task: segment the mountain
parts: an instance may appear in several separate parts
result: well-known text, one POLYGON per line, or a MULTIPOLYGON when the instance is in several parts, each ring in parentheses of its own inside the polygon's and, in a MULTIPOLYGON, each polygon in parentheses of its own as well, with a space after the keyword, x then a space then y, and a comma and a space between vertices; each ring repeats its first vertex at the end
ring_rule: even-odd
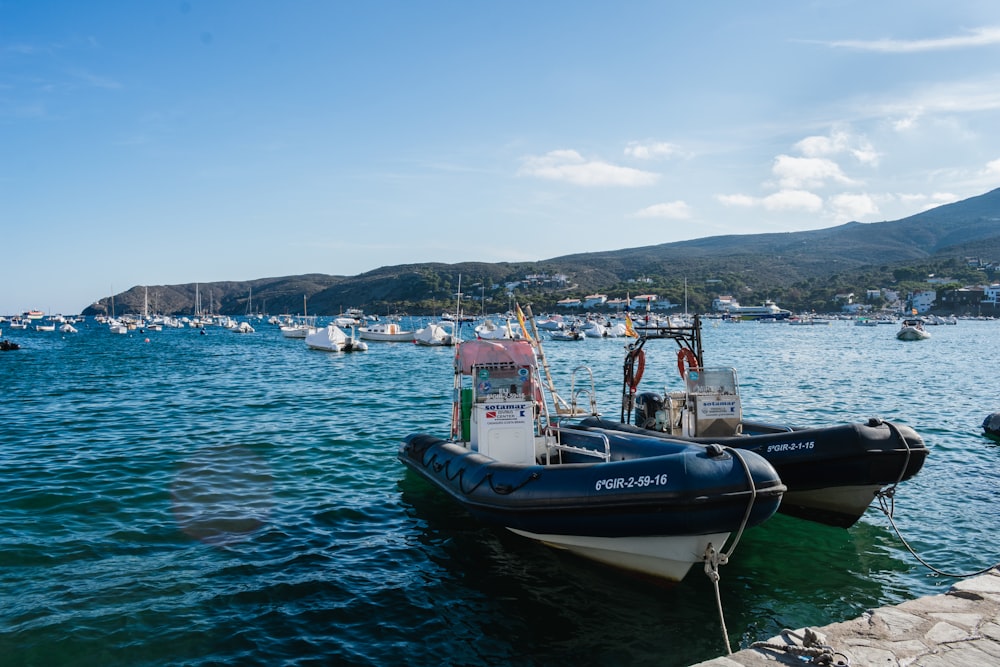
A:
POLYGON ((717 273, 729 264, 758 263, 780 284, 789 284, 803 277, 828 274, 833 264, 838 272, 867 266, 925 259, 938 256, 980 256, 985 252, 1000 259, 1000 188, 986 194, 932 209, 897 221, 876 223, 852 222, 826 229, 798 232, 719 236, 623 250, 565 256, 549 260, 562 265, 597 265, 611 273, 636 272, 640 274, 689 273, 717 273))
MULTIPOLYGON (((852 222, 830 228, 799 232, 718 236, 649 246, 562 256, 536 262, 504 263, 426 263, 383 267, 352 277, 319 274, 195 285, 137 286, 114 297, 117 312, 141 312, 147 297, 150 309, 172 314, 193 314, 196 289, 204 309, 235 316, 246 313, 252 292, 252 309, 257 312, 334 315, 352 306, 374 313, 402 310, 415 314, 436 313, 454 301, 461 275, 462 291, 468 296, 493 298, 498 310, 507 310, 504 284, 522 281, 529 275, 549 277, 518 288, 517 296, 550 308, 561 298, 601 291, 645 291, 645 284, 667 291, 676 302, 689 286, 703 304, 710 290, 737 294, 743 301, 777 298, 787 307, 814 307, 833 290, 882 286, 871 281, 894 281, 904 267, 914 267, 913 276, 925 270, 962 270, 969 256, 992 262, 1000 261, 1000 188, 982 195, 945 205, 900 220, 875 223, 852 222), (566 276, 565 284, 550 279, 556 276, 566 276)), ((85 310, 83 314, 98 314, 110 311, 110 298, 104 298, 85 310)))

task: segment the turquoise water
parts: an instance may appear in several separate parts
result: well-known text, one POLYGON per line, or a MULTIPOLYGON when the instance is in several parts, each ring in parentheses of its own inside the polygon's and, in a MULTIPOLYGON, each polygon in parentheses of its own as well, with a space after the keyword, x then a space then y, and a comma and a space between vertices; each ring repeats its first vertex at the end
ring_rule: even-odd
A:
MULTIPOLYGON (((77 334, 3 331, 23 349, 0 353, 3 392, 0 467, 0 654, 4 665, 166 665, 685 665, 726 652, 711 584, 697 567, 675 588, 645 582, 478 524, 396 461, 397 443, 409 432, 447 433, 450 414, 452 350, 372 342, 368 353, 338 354, 311 351, 263 323, 247 336, 212 328, 203 336, 193 329, 114 335, 92 322, 77 334)), ((962 574, 1000 562, 997 471, 1000 448, 982 436, 981 422, 1000 407, 995 376, 1000 364, 1000 322, 965 321, 933 328, 930 341, 896 342, 894 326, 705 324, 706 364, 738 368, 747 418, 807 425, 845 423, 877 416, 913 425, 932 451, 920 475, 899 486, 894 520, 915 550, 937 568, 962 574)), ((869 608, 946 590, 956 580, 931 573, 903 548, 885 517, 874 508, 851 530, 820 527, 780 515, 744 535, 720 581, 725 620, 734 650, 791 628, 848 620, 869 608)), ((619 340, 548 343, 545 347, 561 388, 568 389, 570 368, 586 362, 596 373, 603 412, 618 417, 623 353, 619 340)), ((653 340, 641 388, 680 387, 673 348, 653 340)))

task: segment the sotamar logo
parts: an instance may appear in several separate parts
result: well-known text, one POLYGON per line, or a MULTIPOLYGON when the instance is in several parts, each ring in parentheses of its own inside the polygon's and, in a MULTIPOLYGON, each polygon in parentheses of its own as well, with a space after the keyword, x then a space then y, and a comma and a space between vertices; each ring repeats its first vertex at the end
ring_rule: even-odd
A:
POLYGON ((486 414, 486 418, 489 419, 496 418, 497 416, 497 412, 495 411, 487 411, 486 414))

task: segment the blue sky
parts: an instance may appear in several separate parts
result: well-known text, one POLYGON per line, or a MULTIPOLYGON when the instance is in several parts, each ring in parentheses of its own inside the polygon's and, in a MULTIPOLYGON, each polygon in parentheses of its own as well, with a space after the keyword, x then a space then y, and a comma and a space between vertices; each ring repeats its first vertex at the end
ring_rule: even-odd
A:
POLYGON ((721 235, 818 229, 850 221, 890 221, 1000 186, 1000 4, 994 0, 945 2, 914 0, 721 2, 615 1, 318 1, 0 0, 0 314, 36 308, 68 314, 131 286, 248 279, 309 273, 354 275, 383 266, 415 262, 520 261, 721 235))

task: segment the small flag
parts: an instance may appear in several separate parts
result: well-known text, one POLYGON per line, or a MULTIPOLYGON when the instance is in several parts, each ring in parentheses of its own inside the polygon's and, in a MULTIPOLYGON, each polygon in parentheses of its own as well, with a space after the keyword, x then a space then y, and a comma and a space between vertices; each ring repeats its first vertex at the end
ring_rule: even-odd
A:
POLYGON ((630 316, 626 312, 625 319, 625 324, 626 336, 635 338, 639 337, 633 326, 630 316))
POLYGON ((522 331, 524 338, 528 341, 532 341, 532 339, 528 332, 526 327, 525 316, 519 304, 516 304, 516 315, 522 331))

